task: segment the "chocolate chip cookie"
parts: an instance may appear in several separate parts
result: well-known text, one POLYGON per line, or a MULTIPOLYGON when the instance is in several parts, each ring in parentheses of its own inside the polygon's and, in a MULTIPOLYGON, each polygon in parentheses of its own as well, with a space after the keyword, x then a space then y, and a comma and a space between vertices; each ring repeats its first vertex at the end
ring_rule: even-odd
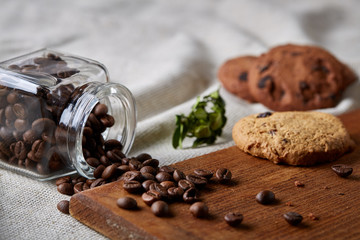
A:
POLYGON ((250 102, 255 102, 255 100, 250 93, 248 85, 248 72, 250 68, 258 57, 252 56, 243 56, 241 57, 234 58, 227 61, 221 66, 218 72, 218 78, 221 83, 226 90, 235 95, 250 102))
POLYGON ((340 120, 336 117, 330 114, 317 112, 300 112, 295 111, 291 112, 277 112, 273 113, 269 112, 247 116, 236 123, 233 128, 233 140, 240 149, 254 156, 267 159, 276 164, 285 163, 283 164, 308 166, 325 162, 329 162, 337 159, 345 153, 353 149, 355 144, 340 120))
POLYGON ((277 111, 307 110, 323 108, 334 107, 341 98, 342 94, 346 87, 357 79, 352 70, 342 63, 331 54, 322 48, 314 46, 302 46, 289 44, 273 48, 266 53, 261 55, 251 67, 249 73, 249 88, 253 97, 259 102, 271 109, 277 111))

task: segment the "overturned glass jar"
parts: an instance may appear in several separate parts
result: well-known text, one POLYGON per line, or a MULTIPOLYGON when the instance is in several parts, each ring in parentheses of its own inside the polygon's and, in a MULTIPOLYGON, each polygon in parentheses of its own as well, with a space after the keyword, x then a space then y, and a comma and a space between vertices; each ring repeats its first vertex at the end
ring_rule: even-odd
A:
POLYGON ((105 66, 93 60, 62 53, 47 49, 43 49, 38 51, 0 63, 0 166, 24 175, 41 180, 51 179, 77 172, 84 177, 93 178, 93 172, 96 166, 102 161, 111 161, 124 156, 130 149, 134 139, 136 123, 136 111, 134 99, 130 91, 122 85, 109 82, 109 76, 105 66))

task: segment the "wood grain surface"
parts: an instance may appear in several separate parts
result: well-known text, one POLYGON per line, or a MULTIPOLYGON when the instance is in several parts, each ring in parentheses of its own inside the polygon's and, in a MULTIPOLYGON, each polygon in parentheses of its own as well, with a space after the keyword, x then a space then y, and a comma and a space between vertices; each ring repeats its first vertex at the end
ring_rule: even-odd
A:
POLYGON ((240 151, 236 146, 174 164, 175 167, 187 173, 191 173, 193 169, 200 168, 212 170, 222 167, 230 169, 233 174, 233 183, 226 185, 222 185, 214 182, 209 184, 201 193, 201 199, 209 206, 210 216, 205 219, 194 218, 189 211, 189 204, 181 203, 174 203, 170 205, 172 216, 164 218, 157 217, 152 214, 149 207, 144 204, 140 195, 129 194, 123 190, 119 182, 115 182, 96 188, 76 194, 70 199, 70 213, 76 219, 112 239, 272 239, 360 239, 360 110, 340 116, 352 137, 357 142, 357 149, 339 159, 335 163, 346 163, 354 168, 353 174, 347 178, 339 178, 330 168, 333 163, 324 164, 312 167, 294 167, 282 165, 275 165, 268 161, 253 157, 240 151), (258 204, 255 200, 255 195, 260 191, 267 189, 272 191, 276 194, 277 203, 266 206, 258 204), (138 202, 139 210, 133 211, 120 209, 116 205, 116 201, 119 197, 132 195, 138 202), (224 215, 232 211, 240 212, 245 216, 242 224, 236 228, 228 226, 223 219, 224 215), (282 215, 290 210, 300 213, 304 218, 302 223, 295 227, 290 225, 283 219, 282 215), (304 183, 305 187, 297 187, 293 184, 296 180, 304 183), (318 220, 312 220, 308 214, 316 216, 318 220))

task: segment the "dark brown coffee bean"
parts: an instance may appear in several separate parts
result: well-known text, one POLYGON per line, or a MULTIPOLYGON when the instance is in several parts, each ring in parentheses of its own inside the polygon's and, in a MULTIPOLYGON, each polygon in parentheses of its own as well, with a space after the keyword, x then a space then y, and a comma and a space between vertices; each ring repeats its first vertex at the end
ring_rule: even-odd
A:
POLYGON ((37 134, 34 130, 30 129, 26 131, 23 135, 24 142, 28 144, 32 144, 35 140, 39 138, 39 134, 37 134))
POLYGON ((186 179, 191 182, 197 187, 202 187, 206 185, 207 183, 207 179, 204 177, 203 177, 196 175, 191 174, 186 176, 186 179))
POLYGON ((83 151, 83 155, 86 160, 88 158, 92 156, 91 155, 90 151, 84 148, 82 149, 83 151))
POLYGON ((137 202, 134 198, 128 197, 122 197, 117 200, 117 206, 123 209, 137 209, 137 202))
POLYGON ((225 220, 227 224, 233 227, 235 227, 239 225, 243 220, 243 215, 239 213, 235 212, 231 212, 229 213, 224 216, 224 220, 225 220))
POLYGON ((216 174, 216 177, 219 181, 221 183, 226 183, 230 182, 231 178, 232 178, 232 174, 231 171, 225 168, 221 168, 217 170, 215 176, 216 174))
POLYGON ((113 164, 114 165, 107 166, 102 173, 101 177, 104 179, 108 179, 111 178, 115 176, 117 170, 117 166, 113 164))
POLYGON ((158 173, 157 173, 155 177, 158 182, 169 181, 173 180, 172 175, 170 173, 166 172, 160 172, 158 173))
POLYGON ((89 165, 96 168, 96 167, 100 165, 100 161, 96 158, 92 157, 88 158, 87 157, 86 161, 89 165))
POLYGON ((197 175, 205 178, 209 180, 213 175, 213 172, 209 171, 210 170, 200 169, 196 169, 195 168, 194 173, 197 175))
POLYGON ((68 183, 64 182, 66 183, 62 183, 57 186, 57 189, 60 193, 71 196, 72 195, 74 194, 73 185, 74 184, 68 183))
POLYGON ((179 170, 175 170, 173 174, 173 179, 177 182, 181 180, 186 178, 186 176, 183 172, 179 170))
POLYGON ((140 182, 138 181, 133 180, 131 181, 126 181, 123 183, 123 187, 126 191, 130 193, 134 193, 139 192, 142 188, 142 186, 140 182))
POLYGON ((156 175, 157 172, 156 169, 150 166, 145 166, 141 168, 140 171, 143 175, 143 173, 148 173, 152 175, 156 175))
POLYGON ((24 132, 28 127, 28 123, 27 120, 20 119, 16 119, 14 123, 14 126, 16 130, 20 132, 24 132))
POLYGON ((256 196, 256 201, 261 204, 265 205, 273 203, 275 200, 275 194, 271 191, 267 190, 266 190, 259 192, 256 196))
POLYGON ((49 169, 48 167, 43 165, 44 164, 38 163, 37 162, 36 169, 36 170, 38 173, 43 175, 48 174, 49 170, 49 169))
POLYGON ((104 142, 105 151, 110 151, 114 149, 117 149, 121 151, 123 148, 123 147, 122 143, 115 139, 109 139, 104 142))
POLYGON ((110 115, 106 115, 102 117, 101 116, 100 121, 104 127, 111 127, 113 126, 115 122, 114 118, 110 115))
POLYGON ((182 188, 178 187, 171 187, 167 189, 168 197, 171 199, 178 199, 182 198, 183 194, 184 194, 184 190, 182 188))
POLYGON ((15 104, 18 100, 18 93, 17 93, 13 91, 9 93, 6 98, 9 104, 15 104))
POLYGON ((136 159, 132 159, 128 162, 130 163, 128 164, 131 170, 140 170, 143 166, 141 162, 136 159))
POLYGON ((83 186, 83 191, 90 189, 90 184, 89 184, 85 182, 83 186))
POLYGON ((146 191, 148 191, 151 184, 155 183, 155 181, 153 180, 145 180, 142 184, 143 189, 146 191))
POLYGON ((72 179, 72 184, 74 185, 80 182, 85 182, 86 180, 86 178, 81 176, 79 176, 77 177, 72 179))
POLYGON ((40 118, 36 120, 32 123, 32 128, 36 133, 40 134, 43 132, 52 132, 55 130, 56 126, 55 122, 52 120, 48 118, 40 118))
POLYGON ((196 188, 190 188, 188 189, 184 192, 183 197, 184 202, 188 203, 192 203, 198 200, 198 194, 196 188))
POLYGON ((14 112, 13 111, 12 105, 11 107, 10 105, 5 108, 5 113, 4 111, 6 119, 6 120, 11 121, 11 122, 15 120, 16 118, 16 116, 14 112))
POLYGON ((46 150, 48 150, 48 146, 47 146, 46 142, 45 142, 41 140, 36 140, 33 144, 31 149, 34 154, 34 156, 35 158, 40 160, 43 156, 46 150))
POLYGON ((16 143, 14 147, 14 153, 15 157, 16 157, 21 160, 24 160, 26 157, 28 152, 25 145, 23 141, 20 141, 16 142, 16 143))
POLYGON ((203 218, 208 216, 209 212, 209 210, 205 203, 201 202, 196 202, 191 205, 189 209, 192 215, 197 218, 203 218))
POLYGON ((13 111, 17 118, 19 119, 23 119, 23 120, 27 118, 28 114, 26 107, 22 104, 21 103, 17 103, 13 105, 13 111))
POLYGON ((342 164, 337 164, 332 166, 331 165, 331 169, 340 177, 344 177, 343 178, 347 177, 352 174, 353 170, 354 169, 349 166, 342 164))
POLYGON ((162 172, 166 172, 172 175, 174 172, 175 170, 176 169, 170 166, 163 166, 159 168, 159 171, 162 172))
POLYGON ((155 168, 156 169, 159 165, 159 160, 155 159, 147 159, 149 160, 145 160, 143 163, 143 166, 150 166, 155 168))
POLYGON ((146 205, 150 206, 155 202, 161 199, 161 195, 158 191, 154 190, 148 190, 148 191, 143 193, 142 195, 142 199, 146 205))
POLYGON ((265 118, 272 115, 272 113, 270 112, 263 112, 265 113, 261 113, 257 115, 257 118, 265 118))
POLYGON ((167 196, 167 189, 160 184, 158 183, 154 183, 149 186, 149 190, 154 190, 160 193, 160 194, 162 198, 166 198, 167 196))
POLYGON ((295 212, 288 212, 283 215, 283 216, 286 221, 291 225, 295 226, 301 223, 303 219, 303 217, 299 214, 295 212))
POLYGON ((19 161, 24 161, 24 163, 23 163, 26 169, 30 170, 35 169, 37 163, 27 158, 24 160, 19 159, 19 161))
POLYGON ((96 180, 94 179, 86 179, 85 183, 89 185, 89 186, 96 180))
POLYGON ((175 187, 175 183, 172 181, 163 181, 159 184, 166 188, 166 190, 167 190, 172 187, 175 187))
POLYGON ((102 128, 102 124, 101 123, 93 113, 90 113, 89 118, 88 116, 88 121, 89 121, 93 130, 98 131, 102 128))
POLYGON ((185 191, 191 188, 195 188, 195 185, 191 182, 185 179, 181 179, 178 183, 178 186, 184 190, 185 191))
POLYGON ((63 183, 70 183, 71 181, 71 177, 69 176, 63 176, 65 177, 58 178, 56 181, 56 186, 57 186, 63 183))
POLYGON ((142 179, 145 181, 146 180, 155 180, 155 176, 149 173, 145 172, 140 174, 142 175, 142 179))
POLYGON ((139 181, 139 183, 142 179, 142 176, 140 172, 141 171, 128 171, 124 173, 121 177, 122 180, 127 181, 139 181))
POLYGON ((101 186, 105 184, 106 184, 105 180, 101 178, 99 178, 95 180, 90 186, 91 189, 96 187, 101 186))
POLYGON ((152 159, 151 155, 146 153, 142 153, 137 156, 136 157, 137 160, 141 162, 143 162, 147 160, 152 159))
POLYGON ((112 164, 110 160, 104 155, 103 154, 100 158, 100 163, 104 165, 104 166, 108 166, 112 164))
POLYGON ((117 167, 117 171, 118 175, 121 175, 125 173, 126 172, 130 171, 130 170, 129 166, 125 165, 121 165, 117 167))
POLYGON ((92 128, 88 127, 84 127, 83 130, 83 136, 90 137, 93 135, 93 131, 92 128))
POLYGON ((160 217, 167 216, 169 213, 169 208, 167 203, 163 201, 160 200, 155 202, 151 205, 151 209, 154 215, 158 217, 160 217))
POLYGON ((93 173, 94 178, 101 178, 102 174, 106 167, 103 165, 98 165, 100 166, 96 167, 93 173))
POLYGON ((104 104, 100 104, 102 103, 98 104, 97 104, 93 110, 93 112, 97 117, 106 115, 108 111, 108 107, 104 104))
POLYGON ((123 160, 121 159, 126 157, 122 152, 122 151, 118 149, 114 149, 110 151, 108 151, 106 152, 106 156, 110 161, 115 162, 120 162, 123 160))
POLYGON ((69 214, 69 201, 67 200, 64 200, 60 201, 57 205, 57 209, 61 212, 65 214, 69 214))
POLYGON ((79 182, 75 184, 74 187, 74 192, 75 194, 83 191, 83 188, 84 182, 79 182))

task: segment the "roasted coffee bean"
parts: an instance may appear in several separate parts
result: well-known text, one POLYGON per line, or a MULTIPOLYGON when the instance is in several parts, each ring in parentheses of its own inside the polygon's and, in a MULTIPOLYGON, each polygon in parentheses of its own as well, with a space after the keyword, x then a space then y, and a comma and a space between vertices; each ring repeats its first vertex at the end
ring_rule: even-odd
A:
POLYGON ((208 216, 209 212, 209 210, 205 203, 201 202, 196 202, 192 204, 189 209, 192 215, 197 218, 203 218, 208 216))
POLYGON ((24 161, 24 165, 26 169, 31 170, 35 168, 36 166, 36 162, 33 161, 27 158, 24 160, 19 159, 19 161, 24 161))
POLYGON ((159 165, 159 160, 155 159, 147 159, 149 160, 145 160, 143 163, 143 166, 150 166, 155 168, 156 169, 159 165))
POLYGON ((17 93, 13 91, 9 93, 6 98, 8 103, 11 104, 15 104, 18 100, 18 93, 17 93))
POLYGON ((173 180, 172 175, 170 173, 166 172, 160 172, 158 173, 157 173, 155 177, 158 182, 169 181, 173 180))
POLYGON ((353 170, 354 169, 349 166, 342 164, 337 164, 332 166, 331 165, 331 169, 340 177, 346 178, 347 177, 352 174, 353 170))
POLYGON ((100 120, 101 124, 105 127, 111 127, 113 126, 115 122, 114 117, 113 117, 110 115, 106 115, 100 118, 100 120))
POLYGON ((105 152, 103 149, 104 148, 100 145, 97 145, 97 149, 96 147, 97 151, 96 152, 100 155, 99 158, 102 156, 105 156, 106 153, 105 152))
POLYGON ((188 189, 184 192, 183 197, 184 202, 188 203, 192 203, 198 200, 198 194, 196 188, 190 188, 188 189))
POLYGON ((105 184, 106 184, 105 180, 101 178, 99 178, 95 180, 90 186, 90 188, 93 188, 104 185, 105 184))
POLYGON ((60 193, 71 196, 72 195, 74 194, 73 185, 74 184, 70 183, 65 182, 60 184, 57 187, 57 189, 60 193))
POLYGON ((233 227, 235 227, 239 225, 243 220, 243 215, 239 213, 235 212, 231 212, 229 213, 224 216, 224 220, 225 220, 227 224, 233 227))
POLYGON ((55 122, 52 120, 48 118, 40 118, 36 120, 32 123, 32 128, 36 133, 40 134, 43 132, 52 132, 55 130, 56 126, 55 122))
POLYGON ((112 164, 110 160, 104 155, 102 155, 99 160, 101 161, 99 162, 105 166, 108 166, 112 164))
POLYGON ((142 184, 143 189, 146 191, 148 191, 151 184, 156 183, 154 180, 145 180, 142 184))
POLYGON ((121 165, 117 167, 117 171, 119 175, 121 175, 125 173, 126 172, 130 171, 130 170, 129 166, 125 165, 121 165))
POLYGON ((156 175, 157 172, 156 169, 150 166, 143 166, 140 170, 141 173, 148 173, 154 175, 156 175))
POLYGON ((122 180, 127 181, 139 181, 139 183, 142 179, 142 176, 140 172, 141 171, 128 171, 124 173, 121 177, 122 180))
POLYGON ((96 180, 94 179, 86 179, 85 183, 89 185, 89 186, 96 180))
POLYGON ((91 155, 90 151, 85 148, 81 149, 83 150, 83 155, 86 160, 88 158, 92 156, 91 155))
POLYGON ((104 165, 100 165, 96 167, 93 173, 94 178, 101 178, 102 174, 106 167, 104 165))
POLYGON ((57 209, 61 212, 65 214, 69 214, 69 201, 67 200, 64 200, 60 201, 57 205, 57 209))
POLYGON ((96 158, 92 157, 86 159, 87 164, 89 164, 91 166, 96 168, 96 167, 100 165, 100 161, 96 158))
POLYGON ((33 144, 31 149, 34 154, 34 157, 37 159, 41 159, 43 156, 45 152, 48 148, 47 144, 45 144, 47 143, 41 140, 36 140, 33 144))
POLYGON ((163 166, 159 168, 159 171, 162 172, 166 172, 172 175, 176 169, 170 166, 163 166))
POLYGON ((167 196, 167 189, 160 184, 158 183, 154 183, 149 186, 149 190, 154 190, 160 193, 160 194, 162 198, 166 198, 167 196))
POLYGON ((102 173, 101 177, 104 179, 108 179, 114 177, 117 171, 117 166, 114 164, 107 166, 102 173))
POLYGON ((114 139, 111 139, 104 142, 105 151, 109 151, 115 149, 121 150, 123 149, 123 145, 118 140, 114 139))
POLYGON ((124 165, 128 165, 130 160, 132 159, 130 158, 124 157, 126 158, 123 158, 121 159, 121 163, 124 165))
POLYGON ((118 149, 114 149, 110 151, 108 151, 106 152, 106 156, 110 161, 115 162, 120 162, 123 160, 121 159, 126 157, 122 152, 122 151, 118 149))
POLYGON ((270 112, 265 112, 263 113, 259 113, 261 114, 257 115, 257 118, 265 118, 272 115, 272 113, 270 112))
POLYGON ((259 192, 256 196, 256 201, 261 204, 265 205, 273 203, 275 200, 275 194, 271 191, 267 190, 266 190, 259 192))
POLYGON ((15 157, 16 157, 21 160, 24 160, 26 157, 28 152, 25 145, 23 141, 20 141, 16 142, 16 143, 14 147, 14 153, 15 157))
POLYGON ((149 173, 145 172, 140 174, 142 175, 142 179, 145 181, 146 180, 155 180, 155 176, 149 173))
POLYGON ((16 116, 14 112, 13 111, 12 105, 11 107, 10 105, 5 108, 5 113, 4 111, 6 119, 6 120, 11 121, 11 122, 15 120, 16 118, 16 116))
POLYGON ((169 213, 169 208, 167 203, 163 201, 160 200, 155 202, 151 205, 151 209, 154 215, 160 217, 167 216, 169 213))
POLYGON ((146 153, 142 153, 137 156, 136 157, 137 160, 141 162, 143 162, 147 160, 152 159, 151 155, 146 153))
POLYGON ((28 124, 27 120, 20 119, 16 119, 14 123, 14 126, 16 130, 20 132, 25 132, 23 131, 27 130, 28 126, 28 124))
POLYGON ((101 123, 97 118, 94 113, 90 113, 89 118, 88 116, 88 121, 89 121, 93 130, 98 131, 102 128, 102 124, 101 123))
POLYGON ((117 200, 117 206, 123 209, 136 209, 138 205, 137 206, 137 202, 134 198, 128 197, 122 197, 117 200))
POLYGON ((179 181, 186 178, 186 176, 183 172, 179 170, 175 170, 173 174, 173 178, 176 182, 180 182, 179 181))
POLYGON ((171 187, 167 189, 168 197, 171 199, 178 199, 182 198, 183 194, 184 194, 184 190, 182 188, 178 187, 171 187))
POLYGON ((40 163, 37 163, 36 167, 36 171, 40 174, 44 175, 48 173, 49 172, 49 168, 40 163))
POLYGON ((155 202, 161 199, 161 195, 158 191, 154 190, 148 190, 148 191, 143 193, 142 195, 142 199, 146 205, 150 206, 155 202))
POLYGON ((194 173, 197 175, 205 178, 209 180, 213 175, 213 172, 203 169, 196 169, 195 168, 194 173))
POLYGON ((143 166, 141 162, 136 159, 132 159, 128 162, 130 163, 128 164, 131 170, 140 170, 143 166))
POLYGON ((39 136, 34 130, 30 129, 26 131, 23 135, 24 142, 28 144, 32 144, 35 140, 39 138, 39 136))
POLYGON ((138 181, 133 180, 131 181, 126 181, 123 183, 123 187, 126 191, 130 193, 134 193, 139 192, 142 188, 142 186, 140 182, 138 181))
POLYGON ((55 185, 56 183, 56 187, 57 186, 63 183, 70 183, 71 181, 71 177, 69 176, 65 176, 57 179, 55 185))
POLYGON ((167 190, 172 187, 175 187, 175 183, 172 181, 163 181, 159 184, 161 185, 167 189, 167 190))
POLYGON ((88 127, 84 127, 83 130, 83 136, 88 137, 92 136, 93 135, 93 131, 92 128, 88 127))
POLYGON ((104 104, 97 104, 93 110, 93 112, 97 117, 106 115, 108 111, 108 107, 104 104))
POLYGON ((185 191, 191 188, 195 188, 195 185, 191 182, 185 179, 181 179, 178 183, 178 186, 184 190, 185 191))
POLYGON ((83 191, 90 189, 90 184, 89 184, 85 182, 83 186, 83 191))
POLYGON ((83 191, 83 188, 84 182, 79 182, 75 184, 74 187, 74 192, 75 194, 83 191))
POLYGON ((217 170, 215 176, 216 174, 216 177, 219 181, 221 183, 226 183, 230 182, 231 178, 232 178, 232 174, 231 171, 225 168, 221 168, 217 170))
POLYGON ((196 175, 191 174, 186 176, 186 179, 191 182, 197 187, 202 187, 206 185, 207 183, 207 179, 204 177, 203 177, 196 175))
POLYGON ((19 119, 23 119, 21 120, 27 119, 28 113, 26 107, 23 105, 25 104, 17 103, 13 105, 13 111, 16 116, 19 119))
POLYGON ((74 185, 80 182, 85 182, 86 180, 86 178, 81 176, 79 176, 77 177, 72 179, 72 184, 74 185))
POLYGON ((283 216, 287 222, 291 225, 295 226, 301 223, 303 219, 303 217, 299 214, 295 212, 288 212, 283 215, 283 216))

